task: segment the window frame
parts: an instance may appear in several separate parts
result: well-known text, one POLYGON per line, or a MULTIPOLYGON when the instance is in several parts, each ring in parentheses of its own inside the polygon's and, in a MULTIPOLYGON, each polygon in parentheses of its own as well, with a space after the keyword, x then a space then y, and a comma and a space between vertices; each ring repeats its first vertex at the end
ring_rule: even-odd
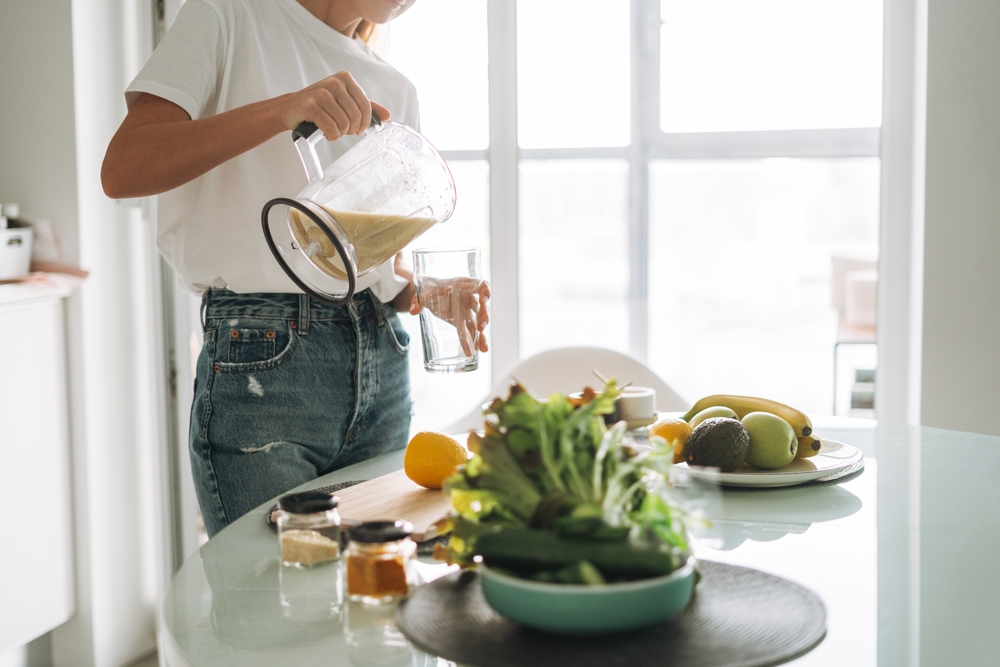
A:
POLYGON ((660 129, 660 40, 662 23, 659 0, 630 0, 630 144, 623 147, 550 148, 519 148, 517 125, 517 0, 487 0, 489 55, 489 88, 490 142, 487 150, 441 152, 447 160, 487 159, 490 171, 490 230, 493 297, 492 301, 493 377, 501 377, 519 361, 518 236, 518 168, 521 160, 619 158, 629 162, 629 352, 642 361, 648 357, 648 315, 649 163, 654 160, 709 159, 881 157, 881 127, 722 132, 666 133, 660 129))

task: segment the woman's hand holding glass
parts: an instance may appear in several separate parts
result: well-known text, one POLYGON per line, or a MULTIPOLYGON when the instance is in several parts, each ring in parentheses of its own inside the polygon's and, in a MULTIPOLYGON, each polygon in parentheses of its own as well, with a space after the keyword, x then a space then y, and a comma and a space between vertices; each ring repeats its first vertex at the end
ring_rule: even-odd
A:
POLYGON ((413 251, 414 267, 412 280, 416 293, 411 302, 410 312, 420 315, 425 370, 437 373, 457 373, 478 369, 478 353, 488 351, 488 345, 483 331, 489 321, 490 286, 480 275, 480 251, 476 248, 460 248, 427 248, 413 251))
POLYGON ((484 331, 489 322, 489 309, 490 287, 488 281, 466 277, 422 279, 418 292, 413 297, 410 308, 410 313, 417 316, 425 307, 435 316, 449 323, 456 328, 462 349, 466 356, 473 356, 473 351, 487 352, 489 348, 484 331))

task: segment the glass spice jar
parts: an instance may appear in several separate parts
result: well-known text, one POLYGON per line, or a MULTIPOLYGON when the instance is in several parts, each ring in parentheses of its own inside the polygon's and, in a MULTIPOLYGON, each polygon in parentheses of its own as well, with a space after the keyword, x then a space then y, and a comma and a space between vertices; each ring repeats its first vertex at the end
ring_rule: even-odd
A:
POLYGON ((345 554, 348 595, 352 601, 373 605, 393 602, 408 595, 410 586, 410 562, 417 546, 410 538, 414 528, 407 520, 366 522, 348 530, 348 546, 345 554))
POLYGON ((308 491, 284 495, 278 500, 281 511, 277 518, 281 565, 279 569, 279 589, 283 615, 291 620, 308 622, 340 618, 343 608, 344 595, 341 562, 341 534, 340 517, 337 511, 338 499, 330 493, 318 491, 308 491))
POLYGON ((276 519, 282 564, 287 566, 306 567, 341 559, 341 520, 336 508, 339 502, 337 497, 327 492, 313 490, 283 495, 279 500, 280 514, 276 519))

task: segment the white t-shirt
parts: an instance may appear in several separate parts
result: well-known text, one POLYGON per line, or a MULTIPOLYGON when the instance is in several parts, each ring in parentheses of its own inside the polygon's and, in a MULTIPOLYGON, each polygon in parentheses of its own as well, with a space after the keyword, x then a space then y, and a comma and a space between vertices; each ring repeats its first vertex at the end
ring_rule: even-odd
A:
MULTIPOLYGON (((188 0, 153 55, 125 92, 130 101, 143 91, 175 103, 196 120, 252 103, 299 90, 342 70, 349 72, 371 99, 390 109, 393 119, 417 128, 418 108, 415 89, 404 76, 375 55, 363 41, 347 37, 322 22, 294 0, 188 0)), ((302 292, 281 269, 268 247, 261 228, 261 208, 274 197, 293 197, 308 184, 289 131, 158 197, 157 241, 160 251, 190 289, 197 293, 216 286, 238 292, 302 292)), ((358 280, 357 291, 370 287, 383 302, 391 300, 407 283, 394 275, 391 261, 358 280)), ((338 157, 360 139, 346 137, 328 144, 332 159, 338 157)))

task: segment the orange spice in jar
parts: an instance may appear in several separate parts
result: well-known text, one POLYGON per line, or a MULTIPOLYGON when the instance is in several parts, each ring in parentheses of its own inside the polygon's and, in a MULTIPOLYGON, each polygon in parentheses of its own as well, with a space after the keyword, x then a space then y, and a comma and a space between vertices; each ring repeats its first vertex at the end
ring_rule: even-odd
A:
POLYGON ((374 521, 363 523, 349 530, 348 536, 349 542, 344 556, 346 567, 348 594, 351 600, 368 604, 379 604, 392 602, 406 596, 409 592, 409 564, 416 545, 410 538, 414 527, 407 521, 374 521))

